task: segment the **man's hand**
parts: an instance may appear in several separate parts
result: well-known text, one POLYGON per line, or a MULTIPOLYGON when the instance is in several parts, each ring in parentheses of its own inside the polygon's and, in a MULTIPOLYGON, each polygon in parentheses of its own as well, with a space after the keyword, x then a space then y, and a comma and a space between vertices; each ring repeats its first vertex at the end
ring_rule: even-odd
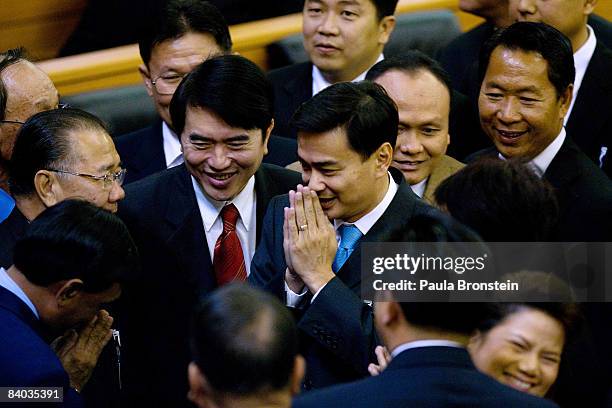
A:
POLYGON ((51 346, 59 358, 64 368, 69 376, 71 386, 78 391, 82 389, 89 379, 93 370, 96 366, 99 355, 104 347, 110 339, 112 335, 111 327, 113 319, 106 310, 100 310, 84 328, 79 332, 72 329, 67 331, 64 335, 54 340, 51 346))
POLYGON ((388 351, 386 347, 380 345, 376 347, 375 352, 377 358, 378 364, 371 363, 368 367, 368 370, 371 376, 375 376, 378 375, 384 371, 392 358, 388 351))
POLYGON ((299 277, 313 294, 315 293, 335 276, 331 266, 337 250, 337 243, 333 227, 322 209, 316 193, 308 188, 298 185, 297 192, 290 192, 290 208, 285 210, 285 215, 287 251, 291 260, 292 272, 299 277))

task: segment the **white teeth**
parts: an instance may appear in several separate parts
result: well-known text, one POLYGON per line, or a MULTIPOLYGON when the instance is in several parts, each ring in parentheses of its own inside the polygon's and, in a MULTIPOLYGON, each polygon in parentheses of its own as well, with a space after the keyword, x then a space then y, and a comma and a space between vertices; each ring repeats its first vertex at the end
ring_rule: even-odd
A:
POLYGON ((514 377, 510 377, 510 382, 511 380, 512 385, 521 390, 527 390, 533 386, 529 383, 519 380, 518 379, 514 377))
POLYGON ((233 174, 212 174, 209 176, 217 180, 225 180, 230 178, 233 174))

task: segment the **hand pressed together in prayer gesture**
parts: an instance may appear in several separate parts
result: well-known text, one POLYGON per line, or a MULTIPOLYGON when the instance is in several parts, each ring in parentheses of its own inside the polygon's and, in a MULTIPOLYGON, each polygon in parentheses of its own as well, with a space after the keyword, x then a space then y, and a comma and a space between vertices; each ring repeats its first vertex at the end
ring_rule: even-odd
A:
POLYGON ((62 336, 54 340, 51 346, 60 360, 64 368, 69 375, 70 385, 78 391, 82 390, 83 386, 87 383, 97 363, 98 358, 102 350, 110 339, 112 335, 111 326, 114 319, 104 310, 100 310, 92 319, 88 324, 79 331, 73 329, 69 330, 62 336))
POLYGON ((337 249, 337 243, 333 226, 323 211, 316 193, 307 187, 298 185, 297 191, 289 191, 290 208, 285 208, 284 219, 284 238, 283 245, 288 268, 286 274, 286 282, 295 293, 302 290, 304 283, 311 293, 315 293, 335 276, 332 270, 332 265, 337 249))

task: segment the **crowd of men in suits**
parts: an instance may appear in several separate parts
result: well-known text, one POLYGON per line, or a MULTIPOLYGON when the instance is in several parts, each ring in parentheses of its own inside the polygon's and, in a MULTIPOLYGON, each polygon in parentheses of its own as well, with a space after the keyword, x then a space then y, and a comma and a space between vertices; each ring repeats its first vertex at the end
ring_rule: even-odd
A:
MULTIPOLYGON (((512 406, 554 406, 549 402, 509 389, 475 370, 464 347, 480 316, 479 305, 411 304, 388 300, 372 306, 360 299, 362 243, 391 241, 409 235, 416 219, 450 222, 437 205, 454 215, 453 197, 435 190, 453 174, 473 180, 470 163, 486 158, 520 162, 537 180, 515 179, 512 187, 520 190, 522 181, 550 193, 555 217, 546 218, 547 231, 532 235, 550 241, 612 242, 612 133, 611 50, 612 24, 592 14, 596 0, 462 1, 461 6, 487 18, 487 22, 455 40, 439 53, 441 64, 416 51, 385 60, 382 51, 394 27, 396 0, 305 0, 303 12, 304 45, 311 61, 264 74, 253 62, 232 53, 232 43, 225 19, 213 5, 197 0, 171 0, 142 34, 139 43, 143 64, 138 68, 160 119, 144 129, 112 139, 102 121, 82 110, 62 106, 51 80, 16 49, 2 54, 0 68, 0 318, 16 326, 25 344, 35 341, 54 383, 81 391, 88 406, 239 406, 263 399, 263 406, 288 406, 300 388, 306 395, 295 400, 296 407, 346 405, 350 395, 354 405, 492 406, 505 399, 512 406), (117 226, 124 252, 100 251, 100 258, 71 245, 96 231, 80 231, 84 216, 117 226), (56 330, 78 326, 61 340, 73 347, 58 348, 59 361, 39 342, 49 338, 38 326, 40 322, 56 330), (73 264, 91 260, 93 275, 106 267, 117 271, 92 289, 73 264), (380 343, 392 350, 393 360, 381 376, 367 379, 380 343), (80 302, 96 311, 63 321, 80 302), (116 297, 120 270, 122 294, 107 313, 96 310, 116 297), (53 238, 54 226, 74 218, 59 238, 53 238), (435 376, 448 376, 459 391, 449 391, 435 376), (45 281, 37 276, 49 268, 64 269, 45 281), (111 341, 110 322, 122 333, 111 341), (270 294, 242 285, 227 285, 242 280, 270 294), (25 257, 42 261, 28 266, 25 257), (100 340, 87 343, 93 331, 100 340), (136 252, 141 267, 132 267, 136 252), (96 207, 115 214, 102 216, 96 207)), ((612 396, 609 371, 610 303, 586 307, 589 336, 569 360, 574 374, 561 378, 560 405, 573 406, 576 400, 596 407, 612 396)), ((33 385, 38 379, 32 367, 10 360, 21 376, 2 379, 2 386, 33 385)), ((489 185, 473 185, 464 201, 470 204, 492 189, 489 185)), ((487 240, 491 231, 458 216, 487 240)), ((7 346, 5 360, 24 351, 7 346)))

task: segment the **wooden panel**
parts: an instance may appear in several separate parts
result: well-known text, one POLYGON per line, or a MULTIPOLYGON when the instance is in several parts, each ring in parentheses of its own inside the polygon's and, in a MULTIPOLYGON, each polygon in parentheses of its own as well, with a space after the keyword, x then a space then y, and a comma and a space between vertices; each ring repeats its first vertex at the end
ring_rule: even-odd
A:
MULTIPOLYGON (((39 66, 48 73, 56 85, 61 94, 65 95, 123 85, 140 83, 141 79, 137 73, 137 66, 142 63, 138 53, 138 48, 136 44, 132 45, 41 62, 39 66)), ((265 46, 286 36, 301 32, 302 17, 300 13, 291 15, 241 24, 230 27, 235 51, 252 60, 265 69, 266 59, 265 46)), ((458 0, 400 0, 397 9, 397 13, 403 13, 445 8, 458 12, 458 0)), ((459 16, 462 28, 468 29, 479 23, 479 19, 461 12, 459 16)))
POLYGON ((612 0, 599 0, 594 11, 598 14, 602 16, 611 21, 612 21, 612 0))

